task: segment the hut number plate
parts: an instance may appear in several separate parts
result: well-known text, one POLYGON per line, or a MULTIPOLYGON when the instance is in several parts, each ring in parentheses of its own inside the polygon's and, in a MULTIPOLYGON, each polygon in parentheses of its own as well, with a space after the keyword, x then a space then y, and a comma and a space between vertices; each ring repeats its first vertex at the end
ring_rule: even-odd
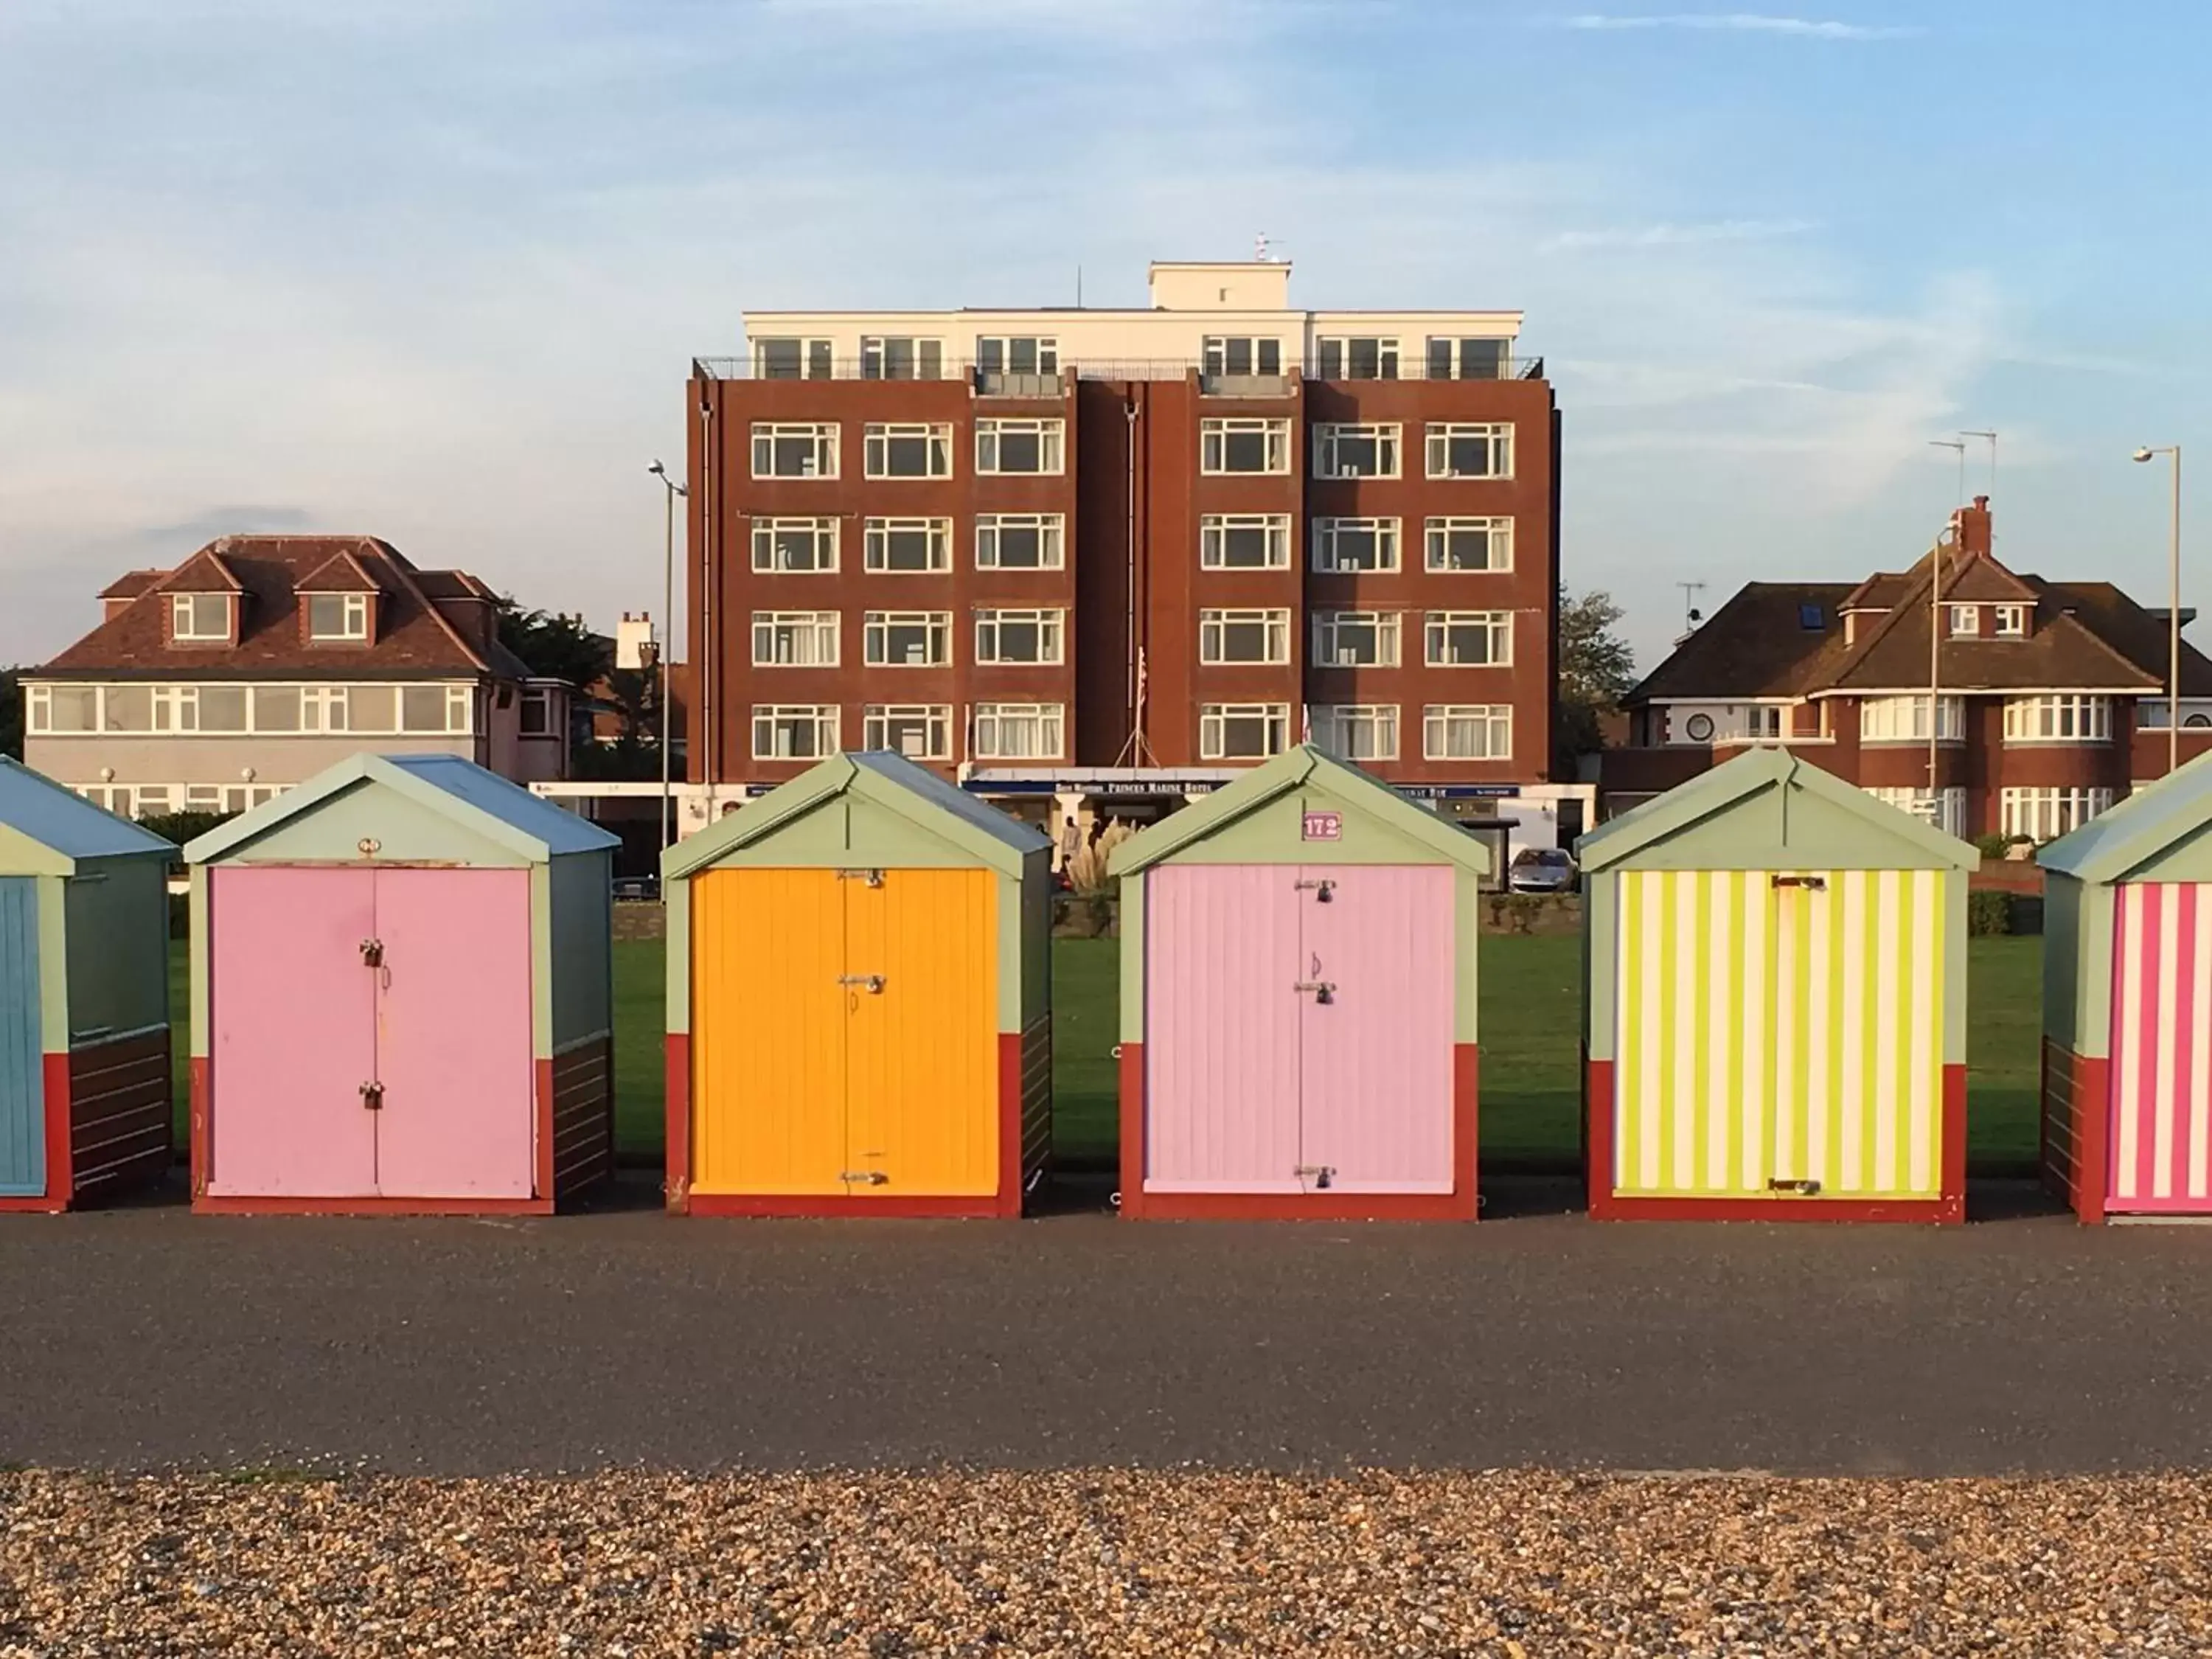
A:
POLYGON ((1325 841, 1334 842, 1341 840, 1342 826, 1341 813, 1335 811, 1307 811, 1302 817, 1302 839, 1308 842, 1325 841))

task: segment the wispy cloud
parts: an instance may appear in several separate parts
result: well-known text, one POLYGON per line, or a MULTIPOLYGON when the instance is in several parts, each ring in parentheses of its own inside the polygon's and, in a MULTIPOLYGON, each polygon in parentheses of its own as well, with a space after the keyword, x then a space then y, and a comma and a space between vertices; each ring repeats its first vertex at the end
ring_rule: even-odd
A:
POLYGON ((1804 234, 1819 228, 1819 222, 1808 219, 1742 219, 1698 222, 1664 222, 1565 231, 1546 240, 1542 246, 1548 251, 1637 248, 1655 249, 1771 240, 1804 234))
POLYGON ((1836 21, 1747 13, 1623 15, 1601 14, 1577 14, 1561 20, 1562 27, 1591 31, 1674 29, 1748 33, 1835 40, 1864 41, 1909 38, 1926 33, 1921 27, 1867 25, 1836 21))

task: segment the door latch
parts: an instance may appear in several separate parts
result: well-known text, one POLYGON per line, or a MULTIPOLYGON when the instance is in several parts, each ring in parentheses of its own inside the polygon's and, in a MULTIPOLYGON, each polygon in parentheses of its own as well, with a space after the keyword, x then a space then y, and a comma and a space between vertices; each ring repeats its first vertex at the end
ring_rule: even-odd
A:
POLYGON ((889 1177, 887 1174, 879 1170, 842 1172, 839 1178, 842 1182, 876 1186, 888 1184, 889 1177))
POLYGON ((380 939, 368 938, 362 940, 359 947, 363 964, 372 968, 383 966, 384 945, 380 939))
POLYGON ((884 885, 884 872, 882 869, 841 869, 838 872, 838 878, 842 880, 860 880, 868 887, 879 889, 884 885))
POLYGON ((1316 891, 1317 902, 1326 903, 1333 902, 1333 895, 1335 884, 1334 880, 1326 878, 1299 879, 1294 883, 1294 889, 1300 890, 1312 890, 1316 891))
POLYGON ((1771 884, 1773 889, 1797 888, 1813 890, 1825 890, 1826 884, 1824 877, 1814 875, 1778 875, 1771 877, 1771 884))
POLYGON ((1316 980, 1297 982, 1293 988, 1299 992, 1311 992, 1318 1006, 1333 1005, 1334 987, 1334 982, 1316 980))
POLYGON ((839 976, 837 982, 842 987, 859 987, 872 994, 881 994, 885 988, 885 977, 880 975, 844 975, 839 976))
POLYGON ((1767 1182, 1769 1191, 1796 1194, 1805 1196, 1817 1195, 1821 1189, 1821 1182, 1816 1179, 1795 1179, 1775 1177, 1767 1182))
POLYGON ((381 1082, 371 1081, 362 1084, 359 1090, 363 1107, 370 1110, 380 1110, 383 1108, 385 1089, 381 1082))
POLYGON ((1334 1166, 1317 1165, 1298 1165, 1294 1170, 1294 1175, 1303 1182, 1310 1179, 1316 1190, 1330 1188, 1335 1172, 1334 1166))

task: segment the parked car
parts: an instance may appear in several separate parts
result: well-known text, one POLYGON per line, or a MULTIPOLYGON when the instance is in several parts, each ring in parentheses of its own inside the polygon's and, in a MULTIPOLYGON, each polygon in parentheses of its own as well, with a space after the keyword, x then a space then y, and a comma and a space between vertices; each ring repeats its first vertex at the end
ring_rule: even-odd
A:
POLYGON ((659 897, 659 880, 657 875, 647 875, 615 878, 611 884, 611 896, 616 902, 632 901, 654 901, 659 897))
POLYGON ((1510 891, 1538 894, 1573 892, 1577 888, 1578 871, 1572 855, 1565 849, 1524 848, 1514 858, 1507 872, 1510 891))

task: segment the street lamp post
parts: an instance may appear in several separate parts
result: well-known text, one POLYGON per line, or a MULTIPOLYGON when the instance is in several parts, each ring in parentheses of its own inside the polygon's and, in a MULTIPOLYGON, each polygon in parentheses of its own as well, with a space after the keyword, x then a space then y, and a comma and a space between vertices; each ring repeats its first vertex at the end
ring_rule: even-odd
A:
POLYGON ((2178 769, 2180 724, 2180 650, 2181 602, 2180 596, 2181 447, 2178 445, 2139 447, 2132 457, 2136 463, 2148 463, 2161 453, 2172 459, 2172 501, 2170 538, 2169 658, 2169 775, 2178 769))
POLYGON ((660 842, 664 853, 672 842, 672 777, 669 659, 672 647, 674 599, 674 518, 677 498, 688 495, 688 487, 668 476, 662 462, 655 459, 647 470, 665 486, 665 586, 662 637, 657 652, 659 727, 658 737, 661 771, 660 842))

